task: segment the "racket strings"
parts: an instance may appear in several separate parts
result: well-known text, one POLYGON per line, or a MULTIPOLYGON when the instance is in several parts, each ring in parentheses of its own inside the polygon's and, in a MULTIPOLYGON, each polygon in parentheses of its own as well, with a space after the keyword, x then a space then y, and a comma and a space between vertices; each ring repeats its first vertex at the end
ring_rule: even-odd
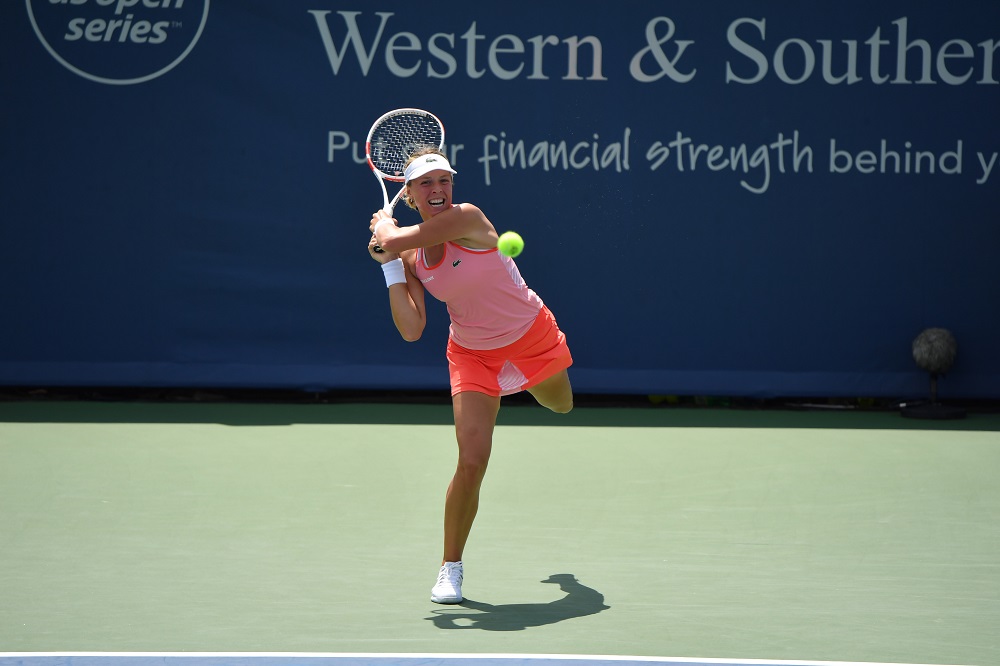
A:
POLYGON ((441 126, 434 118, 416 114, 400 114, 388 118, 372 131, 369 150, 373 165, 380 171, 389 176, 402 176, 406 162, 416 150, 426 147, 441 147, 443 132, 441 126))

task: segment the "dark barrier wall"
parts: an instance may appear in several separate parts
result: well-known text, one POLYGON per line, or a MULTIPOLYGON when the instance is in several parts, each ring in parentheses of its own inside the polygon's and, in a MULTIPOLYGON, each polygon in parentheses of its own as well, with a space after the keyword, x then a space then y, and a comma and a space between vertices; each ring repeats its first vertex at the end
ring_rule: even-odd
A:
MULTIPOLYGON (((392 326, 381 272, 366 254, 369 215, 382 204, 380 191, 364 160, 364 138, 373 119, 391 108, 416 105, 442 116, 457 170, 456 199, 478 203, 501 231, 514 228, 527 239, 520 270, 556 313, 576 356, 572 376, 578 392, 783 396, 925 396, 929 382, 911 356, 911 341, 926 327, 948 327, 958 340, 958 360, 940 388, 944 397, 1000 397, 1000 3, 903 0, 802 2, 691 0, 602 3, 521 1, 434 5, 372 0, 10 0, 0 4, 0 70, 3 100, 0 384, 445 389, 446 311, 434 302, 424 339, 405 344, 392 326)), ((417 214, 401 207, 400 222, 414 224, 417 214)))

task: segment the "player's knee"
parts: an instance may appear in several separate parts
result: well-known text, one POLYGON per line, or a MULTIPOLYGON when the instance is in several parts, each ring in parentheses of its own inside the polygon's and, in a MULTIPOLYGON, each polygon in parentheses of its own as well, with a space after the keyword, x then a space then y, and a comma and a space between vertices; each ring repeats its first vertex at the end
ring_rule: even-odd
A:
POLYGON ((458 473, 469 480, 481 479, 485 474, 490 459, 491 447, 489 436, 481 432, 473 436, 460 434, 459 439, 458 473))
POLYGON ((550 410, 556 413, 563 414, 569 413, 574 407, 572 396, 568 397, 570 398, 555 403, 546 405, 550 410))
POLYGON ((488 453, 480 455, 470 455, 460 456, 457 467, 456 475, 462 478, 466 483, 477 484, 481 482, 485 475, 489 461, 488 453))

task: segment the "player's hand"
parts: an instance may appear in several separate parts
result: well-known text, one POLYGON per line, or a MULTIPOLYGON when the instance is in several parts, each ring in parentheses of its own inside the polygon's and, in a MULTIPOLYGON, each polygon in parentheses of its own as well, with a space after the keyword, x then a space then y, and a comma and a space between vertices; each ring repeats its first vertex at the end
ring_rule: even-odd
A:
POLYGON ((401 255, 395 253, 381 252, 376 252, 374 248, 378 245, 376 239, 373 233, 368 245, 368 250, 371 257, 379 263, 383 264, 396 259, 401 255))
POLYGON ((370 225, 370 230, 374 234, 375 227, 381 219, 386 219, 395 226, 398 226, 397 221, 383 210, 381 209, 372 214, 370 225))

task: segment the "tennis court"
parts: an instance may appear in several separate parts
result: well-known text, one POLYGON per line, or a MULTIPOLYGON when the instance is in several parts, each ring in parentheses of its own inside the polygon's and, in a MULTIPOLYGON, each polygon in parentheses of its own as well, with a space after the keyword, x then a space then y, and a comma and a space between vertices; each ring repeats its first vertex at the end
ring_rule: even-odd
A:
POLYGON ((0 664, 166 663, 199 666, 254 664, 513 663, 575 657, 682 663, 788 663, 847 662, 986 665, 1000 663, 1000 414, 974 413, 962 421, 915 421, 884 410, 851 412, 584 406, 563 417, 513 401, 502 409, 480 514, 466 553, 465 604, 440 607, 428 599, 439 562, 443 497, 456 453, 447 404, 342 403, 314 404, 0 401, 0 664))

